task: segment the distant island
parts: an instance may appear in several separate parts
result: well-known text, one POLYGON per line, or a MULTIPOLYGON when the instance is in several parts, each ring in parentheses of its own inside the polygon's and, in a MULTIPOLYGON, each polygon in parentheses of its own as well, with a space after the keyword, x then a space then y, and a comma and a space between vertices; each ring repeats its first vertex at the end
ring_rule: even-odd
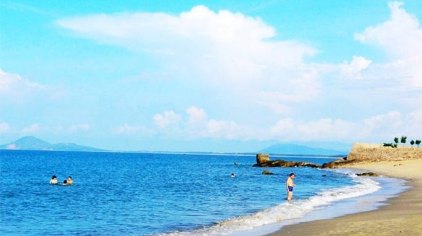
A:
POLYGON ((343 151, 327 149, 311 147, 302 145, 292 144, 275 144, 270 146, 259 151, 259 152, 263 153, 276 154, 284 154, 305 155, 330 155, 328 156, 344 155, 348 153, 348 151, 343 151))
POLYGON ((94 152, 107 151, 105 150, 87 146, 80 145, 72 143, 61 143, 53 144, 32 136, 25 136, 13 142, 4 145, 0 145, 0 149, 7 150, 34 150, 57 151, 77 151, 94 152))

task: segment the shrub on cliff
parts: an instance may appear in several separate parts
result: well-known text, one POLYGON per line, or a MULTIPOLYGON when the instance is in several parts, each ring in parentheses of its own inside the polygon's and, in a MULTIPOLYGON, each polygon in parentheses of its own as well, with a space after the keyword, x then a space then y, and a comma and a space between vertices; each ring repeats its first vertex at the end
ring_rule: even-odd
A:
POLYGON ((405 142, 406 144, 407 136, 402 136, 400 141, 404 146, 405 142))

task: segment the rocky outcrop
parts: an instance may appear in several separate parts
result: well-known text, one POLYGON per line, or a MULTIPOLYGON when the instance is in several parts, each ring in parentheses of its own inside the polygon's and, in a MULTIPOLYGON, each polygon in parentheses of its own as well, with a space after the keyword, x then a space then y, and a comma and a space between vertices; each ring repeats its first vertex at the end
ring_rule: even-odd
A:
POLYGON ((325 163, 322 165, 312 163, 308 162, 297 162, 293 161, 277 160, 271 161, 268 154, 257 154, 256 159, 257 163, 253 166, 256 167, 300 167, 321 168, 335 168, 339 166, 353 162, 355 162, 355 160, 346 160, 346 158, 342 158, 335 160, 331 162, 325 163))
POLYGON ((345 158, 341 158, 327 163, 325 163, 320 167, 323 168, 333 168, 340 167, 346 164, 353 163, 351 162, 356 162, 356 160, 348 160, 345 158))
POLYGON ((256 159, 257 163, 253 166, 258 167, 306 167, 319 168, 322 166, 320 165, 307 162, 297 162, 291 161, 277 160, 271 161, 268 154, 257 154, 256 159))
POLYGON ((365 172, 363 173, 358 173, 355 175, 360 176, 378 176, 376 173, 372 172, 365 172))
POLYGON ((275 161, 270 161, 263 163, 255 165, 255 166, 264 167, 307 167, 318 168, 322 167, 320 165, 307 162, 297 162, 291 161, 277 160, 273 160, 275 161))
POLYGON ((260 154, 256 154, 256 163, 259 165, 263 164, 270 161, 270 159, 269 154, 259 153, 260 154))

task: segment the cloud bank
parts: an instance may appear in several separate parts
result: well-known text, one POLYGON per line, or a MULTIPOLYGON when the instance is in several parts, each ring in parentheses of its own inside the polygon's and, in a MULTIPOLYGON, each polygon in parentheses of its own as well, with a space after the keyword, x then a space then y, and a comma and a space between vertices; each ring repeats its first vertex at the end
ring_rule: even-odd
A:
POLYGON ((311 57, 318 52, 315 48, 295 40, 282 40, 276 39, 276 30, 259 18, 225 10, 215 12, 204 6, 195 6, 191 10, 175 15, 160 13, 137 13, 103 14, 69 18, 58 20, 58 25, 71 31, 75 34, 102 43, 120 46, 146 54, 156 59, 162 66, 174 79, 186 84, 191 83, 207 89, 211 95, 224 96, 231 95, 243 103, 260 104, 276 112, 283 112, 290 104, 309 100, 318 93, 318 83, 315 79, 316 73, 305 63, 305 59, 311 57), (267 94, 275 99, 269 100, 267 94))
POLYGON ((137 12, 133 13, 101 14, 72 17, 57 20, 56 24, 76 36, 92 40, 101 44, 122 47, 154 61, 165 79, 156 76, 157 84, 164 87, 170 83, 176 87, 167 101, 165 109, 148 114, 151 118, 151 125, 124 121, 110 130, 115 134, 128 135, 146 134, 177 138, 183 137, 240 140, 333 140, 380 139, 400 134, 417 135, 422 132, 422 128, 416 121, 422 117, 419 105, 422 101, 422 31, 418 18, 405 10, 401 2, 391 2, 388 6, 391 13, 389 19, 372 26, 368 26, 355 34, 356 42, 379 50, 386 55, 382 62, 367 55, 353 55, 339 63, 320 62, 315 59, 321 50, 297 40, 284 38, 276 29, 259 18, 227 10, 214 11, 204 6, 197 6, 179 14, 137 12))
POLYGON ((387 65, 388 72, 394 77, 398 77, 411 85, 422 89, 422 67, 420 66, 422 62, 422 29, 419 21, 416 17, 405 10, 402 2, 389 2, 389 6, 391 13, 391 18, 384 22, 375 26, 368 27, 362 32, 355 35, 356 40, 365 44, 373 45, 385 52, 389 57, 390 61, 387 65))

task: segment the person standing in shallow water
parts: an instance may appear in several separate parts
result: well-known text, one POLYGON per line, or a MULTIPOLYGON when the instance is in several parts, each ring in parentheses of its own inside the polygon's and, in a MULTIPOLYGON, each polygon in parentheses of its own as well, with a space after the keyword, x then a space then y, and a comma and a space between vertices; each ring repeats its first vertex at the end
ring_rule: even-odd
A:
POLYGON ((287 196, 287 200, 290 201, 292 200, 293 196, 293 187, 295 186, 294 181, 295 175, 294 173, 290 173, 288 178, 287 179, 286 184, 287 196))

